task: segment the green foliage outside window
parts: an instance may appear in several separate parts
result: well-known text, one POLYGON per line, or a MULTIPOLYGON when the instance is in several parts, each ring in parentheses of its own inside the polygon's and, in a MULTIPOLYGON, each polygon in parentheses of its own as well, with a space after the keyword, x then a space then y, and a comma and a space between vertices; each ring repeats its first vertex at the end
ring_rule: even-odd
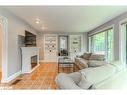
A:
POLYGON ((102 32, 98 33, 94 35, 89 38, 90 42, 89 40, 90 44, 90 51, 94 53, 103 54, 107 55, 106 56, 106 60, 109 62, 112 61, 113 57, 112 59, 113 55, 113 29, 112 28, 107 30, 106 30, 102 32))

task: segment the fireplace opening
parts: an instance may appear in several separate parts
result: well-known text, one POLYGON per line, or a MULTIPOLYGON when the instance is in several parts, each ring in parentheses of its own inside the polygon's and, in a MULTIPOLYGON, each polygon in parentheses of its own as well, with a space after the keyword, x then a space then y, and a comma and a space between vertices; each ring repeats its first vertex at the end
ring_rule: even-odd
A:
POLYGON ((31 66, 32 70, 36 65, 37 67, 37 55, 33 56, 31 58, 31 66))

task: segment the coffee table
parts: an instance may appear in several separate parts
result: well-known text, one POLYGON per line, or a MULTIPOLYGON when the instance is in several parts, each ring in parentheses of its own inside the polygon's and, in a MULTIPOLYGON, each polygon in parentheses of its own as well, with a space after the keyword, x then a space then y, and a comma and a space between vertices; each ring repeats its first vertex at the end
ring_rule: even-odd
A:
MULTIPOLYGON (((62 57, 64 58, 59 58, 58 61, 58 74, 59 72, 60 65, 64 64, 68 64, 69 65, 73 64, 73 67, 75 63, 71 58, 64 57, 66 58, 62 57)), ((74 67, 73 69, 74 72, 74 67)))

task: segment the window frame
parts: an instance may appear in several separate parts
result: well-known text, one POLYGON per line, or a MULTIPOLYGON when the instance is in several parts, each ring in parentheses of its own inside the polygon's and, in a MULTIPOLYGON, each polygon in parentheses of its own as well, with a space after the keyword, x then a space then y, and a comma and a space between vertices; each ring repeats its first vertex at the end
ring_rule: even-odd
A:
MULTIPOLYGON (((89 49, 88 47, 89 52, 92 52, 91 47, 91 42, 92 44, 91 40, 92 41, 90 38, 95 35, 100 33, 105 32, 105 44, 106 42, 105 48, 106 52, 105 50, 106 57, 107 58, 108 55, 108 30, 112 29, 113 33, 112 36, 113 34, 112 40, 113 44, 112 42, 112 60, 114 60, 114 25, 115 24, 111 25, 100 30, 95 32, 88 35, 88 39, 89 49), (107 30, 107 34, 106 32, 107 30)), ((106 61, 108 60, 106 59, 106 61)))
MULTIPOLYGON (((124 18, 126 19, 121 19, 123 20, 119 21, 119 60, 123 62, 124 62, 122 58, 124 54, 121 53, 123 53, 122 50, 123 46, 122 48, 123 44, 122 42, 121 44, 121 41, 123 37, 122 35, 123 35, 121 31, 122 31, 122 24, 126 24, 127 22, 127 18, 124 18)), ((127 67, 127 59, 125 59, 126 60, 125 64, 127 67)), ((127 42, 127 32, 126 35, 126 39, 125 39, 127 42)), ((126 55, 126 58, 127 58, 127 53, 124 55, 126 55)), ((127 43, 126 46, 127 48, 127 43)), ((125 51, 127 52, 127 50, 125 51)))

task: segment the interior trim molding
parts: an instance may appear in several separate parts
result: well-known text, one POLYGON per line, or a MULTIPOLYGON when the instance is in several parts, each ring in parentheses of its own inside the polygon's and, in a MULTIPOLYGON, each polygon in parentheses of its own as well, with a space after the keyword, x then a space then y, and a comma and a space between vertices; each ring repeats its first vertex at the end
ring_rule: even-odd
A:
POLYGON ((46 62, 43 60, 39 60, 39 62, 46 62))
MULTIPOLYGON (((126 35, 124 35, 123 31, 122 31, 122 25, 123 23, 127 22, 127 18, 123 19, 119 21, 119 60, 122 61, 126 65, 126 62, 124 61, 124 57, 126 57, 127 56, 124 50, 124 38, 127 38, 125 37, 126 35), (124 53, 125 53, 125 54, 124 53)), ((125 47, 126 47, 126 44, 125 44, 125 47)), ((126 59, 126 58, 125 58, 126 59)))
POLYGON ((105 27, 99 30, 89 34, 88 32, 88 37, 92 36, 99 33, 103 32, 108 29, 113 28, 114 31, 114 24, 112 24, 110 25, 105 27))
POLYGON ((3 36, 2 40, 3 38, 2 43, 2 79, 0 80, 6 80, 7 79, 8 69, 7 71, 8 65, 8 19, 5 17, 1 15, 0 16, 0 23, 2 27, 2 36, 3 36))
POLYGON ((6 79, 2 79, 1 82, 3 83, 7 83, 13 80, 21 74, 22 74, 22 71, 19 71, 15 73, 6 79))
POLYGON ((37 66, 32 69, 29 73, 31 73, 41 65, 39 63, 37 66))
POLYGON ((48 62, 52 63, 56 62, 55 63, 59 61, 54 61, 44 60, 39 60, 39 62, 48 62))

